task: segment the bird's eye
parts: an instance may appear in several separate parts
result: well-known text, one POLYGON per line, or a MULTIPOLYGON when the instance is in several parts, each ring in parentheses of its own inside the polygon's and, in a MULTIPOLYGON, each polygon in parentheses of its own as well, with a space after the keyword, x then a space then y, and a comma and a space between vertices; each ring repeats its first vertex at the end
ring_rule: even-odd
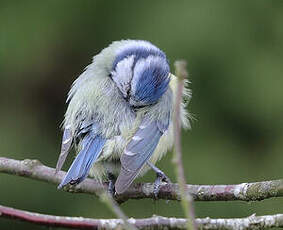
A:
POLYGON ((108 77, 112 78, 112 73, 110 73, 109 72, 108 77))
POLYGON ((146 107, 146 105, 141 105, 139 106, 132 106, 132 107, 135 112, 142 108, 146 107))

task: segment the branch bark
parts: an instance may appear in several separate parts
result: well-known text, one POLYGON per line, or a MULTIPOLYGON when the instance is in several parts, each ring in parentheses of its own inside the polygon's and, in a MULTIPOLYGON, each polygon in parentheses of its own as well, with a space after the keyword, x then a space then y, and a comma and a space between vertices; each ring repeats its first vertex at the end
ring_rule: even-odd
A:
MULTIPOLYGON (((69 217, 48 215, 25 211, 7 207, 0 205, 0 217, 10 218, 41 225, 52 227, 62 227, 74 229, 98 229, 113 230, 121 228, 125 225, 122 219, 94 219, 78 217, 69 217)), ((276 214, 278 215, 258 216, 253 215, 245 218, 218 219, 204 218, 199 218, 195 219, 198 229, 207 229, 214 230, 219 229, 226 230, 243 230, 266 229, 276 227, 283 227, 283 214, 276 214)), ((131 218, 127 221, 138 229, 177 229, 181 230, 186 229, 187 219, 179 218, 169 218, 158 216, 154 216, 150 218, 140 219, 131 218)))
MULTIPOLYGON (((189 192, 195 201, 232 201, 236 200, 247 201, 258 201, 274 197, 283 197, 283 179, 278 180, 266 181, 259 182, 235 184, 231 185, 186 185, 189 192)), ((58 185, 66 172, 61 171, 55 174, 55 169, 46 166, 42 164, 37 160, 31 160, 27 159, 22 161, 0 157, 0 173, 5 173, 29 178, 53 184, 58 185)), ((116 201, 120 203, 127 201, 129 199, 142 199, 146 198, 155 199, 154 192, 153 194, 154 186, 152 183, 135 183, 126 192, 116 197, 116 201)), ((88 178, 76 186, 69 187, 65 191, 77 193, 99 194, 107 188, 107 184, 101 184, 91 179, 88 178)), ((158 196, 159 199, 170 200, 180 200, 179 188, 177 184, 162 184, 158 196)))
POLYGON ((100 197, 101 199, 118 218, 120 218, 120 221, 121 219, 126 230, 137 230, 137 229, 133 224, 129 223, 128 218, 122 210, 118 205, 116 202, 108 192, 104 192, 100 197))

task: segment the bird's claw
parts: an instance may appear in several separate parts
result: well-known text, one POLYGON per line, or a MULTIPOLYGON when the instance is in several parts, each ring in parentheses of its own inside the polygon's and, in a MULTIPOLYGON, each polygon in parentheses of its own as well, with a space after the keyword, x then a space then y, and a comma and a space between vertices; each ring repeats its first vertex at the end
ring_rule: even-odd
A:
POLYGON ((154 192, 154 197, 157 201, 158 198, 158 196, 160 189, 160 187, 162 182, 171 183, 171 181, 165 174, 165 173, 160 170, 157 172, 156 173, 157 177, 154 183, 154 187, 153 194, 154 192))
POLYGON ((115 187, 113 181, 109 181, 108 185, 108 189, 107 190, 109 194, 113 197, 115 196, 115 187))
POLYGON ((115 178, 112 174, 108 174, 109 183, 108 184, 108 188, 107 190, 109 194, 113 197, 114 197, 116 192, 115 191, 115 178))
POLYGON ((157 201, 158 198, 158 196, 160 189, 160 187, 162 182, 171 183, 171 180, 167 177, 163 171, 162 171, 149 161, 147 161, 148 166, 152 168, 155 172, 157 176, 157 177, 154 183, 154 187, 153 194, 154 192, 154 197, 157 201))

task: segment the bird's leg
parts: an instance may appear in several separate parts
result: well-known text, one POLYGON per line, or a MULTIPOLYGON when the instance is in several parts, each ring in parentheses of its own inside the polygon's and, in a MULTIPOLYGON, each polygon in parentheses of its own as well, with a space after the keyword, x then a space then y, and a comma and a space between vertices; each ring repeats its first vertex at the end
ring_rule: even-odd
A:
POLYGON ((154 165, 151 162, 147 161, 148 166, 149 166, 156 172, 156 176, 157 176, 155 181, 154 184, 154 195, 156 199, 158 198, 158 194, 160 189, 160 186, 162 182, 171 183, 171 180, 165 175, 166 174, 154 165))
POLYGON ((108 184, 108 192, 113 198, 115 194, 115 184, 116 178, 112 173, 108 173, 107 176, 109 181, 108 184))

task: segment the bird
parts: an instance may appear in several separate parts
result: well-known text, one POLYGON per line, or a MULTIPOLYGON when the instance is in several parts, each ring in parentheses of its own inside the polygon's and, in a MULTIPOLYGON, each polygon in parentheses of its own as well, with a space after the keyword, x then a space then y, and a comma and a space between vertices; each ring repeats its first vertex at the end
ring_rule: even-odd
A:
MULTIPOLYGON (((155 166, 156 162, 160 160, 174 145, 173 122, 178 79, 170 71, 169 62, 164 52, 150 42, 143 40, 129 40, 114 41, 109 46, 93 57, 92 63, 87 66, 82 74, 73 82, 66 101, 68 105, 62 125, 63 135, 60 154, 56 166, 56 172, 60 171, 71 149, 75 149, 77 154, 67 172, 58 187, 60 189, 68 185, 77 185, 89 176, 100 182, 109 182, 108 189, 112 194, 120 194, 126 191, 136 178, 145 174, 149 169, 153 169, 157 175, 154 184, 154 193, 157 197, 161 182, 171 182, 165 173, 155 166)), ((192 97, 186 80, 183 90, 180 117, 181 125, 185 128, 190 128, 189 115, 185 107, 192 97)))

